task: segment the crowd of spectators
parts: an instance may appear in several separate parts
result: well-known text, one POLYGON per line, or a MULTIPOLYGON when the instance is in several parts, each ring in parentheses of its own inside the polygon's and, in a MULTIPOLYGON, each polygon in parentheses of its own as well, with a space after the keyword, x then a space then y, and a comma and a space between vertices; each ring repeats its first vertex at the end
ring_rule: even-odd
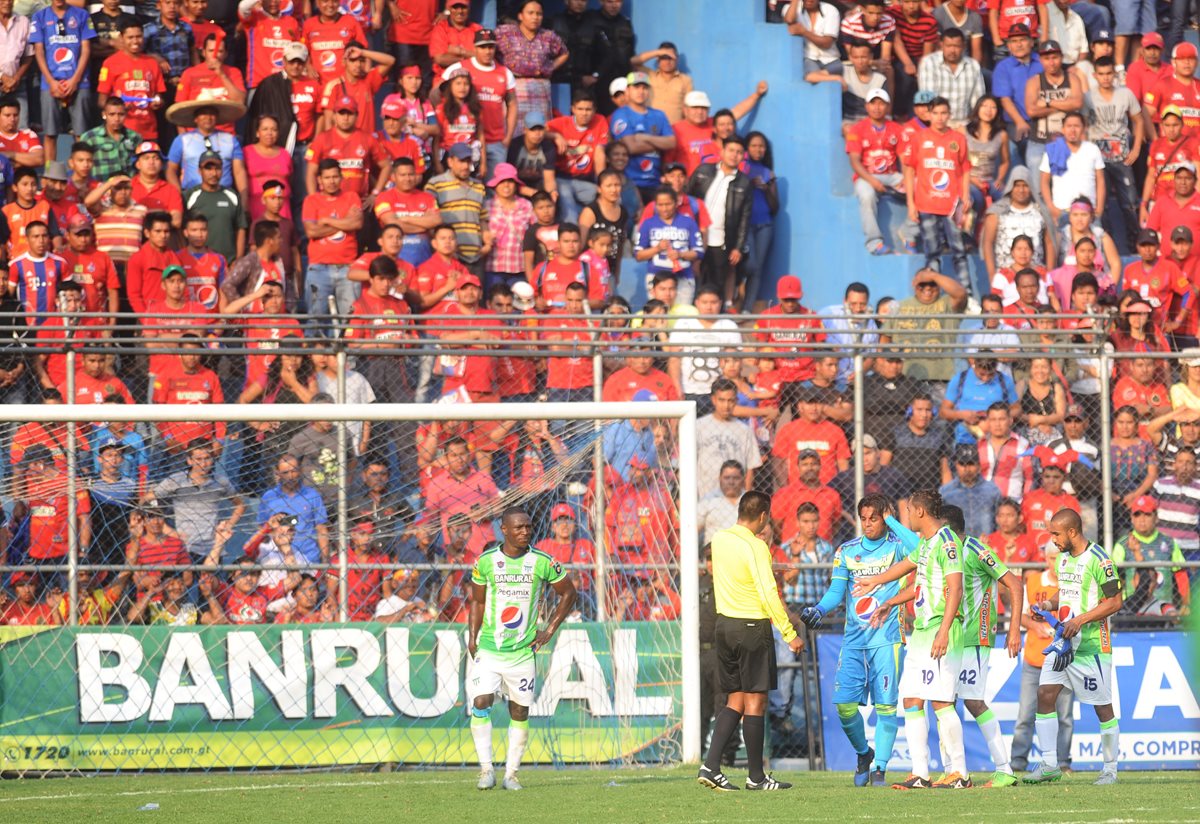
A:
MULTIPOLYGON (((698 404, 699 539, 728 524, 742 489, 774 493, 772 536, 779 562, 830 560, 831 548, 856 532, 854 455, 861 455, 867 491, 897 498, 935 486, 1007 560, 1040 561, 1047 518, 1060 506, 1080 509, 1093 536, 1101 526, 1098 425, 1109 404, 1117 556, 1170 563, 1199 557, 1200 349, 1174 361, 1154 356, 1195 346, 1198 301, 1189 208, 1195 183, 1180 85, 1196 62, 1181 43, 1170 76, 1152 35, 1115 42, 1128 70, 1106 55, 1106 22, 1076 51, 1046 40, 1029 56, 1038 28, 1078 32, 1072 16, 1091 4, 992 8, 989 26, 957 0, 928 11, 912 0, 889 12, 869 1, 851 11, 809 1, 783 11, 790 33, 806 38, 807 78, 845 86, 848 142, 870 248, 886 252, 874 209, 881 194, 907 200, 906 240, 922 239, 929 266, 914 278, 910 297, 874 299, 862 283, 849 284, 842 304, 811 311, 800 277, 764 271, 778 199, 768 137, 739 127, 767 93, 766 84, 722 110, 680 70, 680 48, 670 42, 640 53, 619 2, 572 0, 551 20, 536 0, 502 5, 500 26, 481 28, 465 0, 401 2, 403 21, 374 3, 353 14, 326 0, 283 11, 278 0, 243 0, 227 17, 206 0, 164 0, 133 15, 109 1, 92 14, 57 0, 24 22, 0 1, 0 30, 17 61, 1 78, 0 130, 5 308, 18 316, 0 363, 0 401, 96 404, 95 422, 76 431, 76 496, 68 501, 66 425, 34 423, 3 426, 7 562, 62 565, 73 530, 84 561, 139 570, 79 573, 77 611, 82 622, 243 623, 328 621, 344 592, 352 620, 466 620, 465 568, 495 537, 493 519, 511 499, 532 502, 543 525, 537 547, 572 566, 586 619, 603 585, 613 614, 632 621, 678 617, 678 551, 676 427, 644 418, 608 425, 600 435, 606 470, 593 478, 585 433, 560 421, 350 422, 344 442, 320 408, 344 390, 347 402, 532 402, 693 400, 698 404), (1097 148, 1091 188, 1038 165, 1074 168, 1101 109, 1140 78, 1147 89, 1130 108, 1127 168, 1150 146, 1153 204, 1119 229, 1102 229, 1106 193, 1128 177, 1097 148), (247 424, 105 422, 104 404, 256 404, 263 418, 247 424), (966 250, 981 241, 992 290, 973 329, 936 316, 967 309, 966 250), (844 346, 867 343, 861 444, 854 444, 853 368, 844 346), (1114 362, 1111 398, 1101 397, 1100 347, 1145 355, 1114 362), (313 405, 307 424, 272 420, 274 404, 313 405), (647 296, 637 313, 617 292, 624 268, 647 296), (907 347, 970 344, 966 363, 907 347), (603 583, 591 571, 600 534, 613 570, 603 583), (589 523, 592 495, 604 487, 605 523, 589 523), (328 338, 346 341, 344 389, 328 338), (1033 360, 1021 356, 1028 340, 1060 346, 1033 360), (944 243, 956 259, 956 278, 937 271, 944 243), (348 497, 345 547, 339 537, 339 488, 348 497), (592 352, 604 352, 603 386, 595 387, 592 352), (771 304, 756 321, 722 316, 771 304), (1119 253, 1133 247, 1140 258, 1120 271, 1119 253), (344 581, 334 563, 344 550, 351 567, 344 581), (56 30, 51 62, 40 38, 56 30)), ((59 623, 68 615, 63 574, 20 572, 3 594, 3 623, 59 623)), ((1181 609, 1187 589, 1137 573, 1132 609, 1181 609)), ((794 570, 780 579, 789 604, 805 601, 817 578, 794 570)))

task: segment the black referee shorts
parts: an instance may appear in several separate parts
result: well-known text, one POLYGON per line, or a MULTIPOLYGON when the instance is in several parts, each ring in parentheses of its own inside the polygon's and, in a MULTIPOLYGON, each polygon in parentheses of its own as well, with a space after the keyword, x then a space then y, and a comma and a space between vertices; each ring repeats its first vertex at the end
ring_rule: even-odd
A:
POLYGON ((717 615, 715 633, 719 681, 722 691, 727 693, 738 692, 766 693, 777 687, 777 666, 773 634, 770 619, 740 619, 717 615))

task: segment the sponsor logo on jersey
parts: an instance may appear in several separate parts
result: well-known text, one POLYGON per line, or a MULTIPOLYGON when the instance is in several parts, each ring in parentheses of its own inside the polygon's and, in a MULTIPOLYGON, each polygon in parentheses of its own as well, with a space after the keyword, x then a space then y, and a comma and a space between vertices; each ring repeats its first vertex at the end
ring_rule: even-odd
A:
POLYGON ((507 629, 516 629, 522 626, 524 619, 524 615, 520 607, 513 605, 508 605, 502 609, 500 616, 500 621, 503 627, 507 629))
POLYGON ((75 59, 73 51, 66 47, 57 47, 53 53, 53 60, 60 68, 73 63, 75 59))
POLYGON ((332 69, 336 67, 337 59, 337 54, 332 51, 326 51, 321 56, 321 67, 324 69, 332 69))
POLYGON ((854 608, 857 615, 865 621, 869 619, 879 606, 877 599, 872 596, 866 596, 857 601, 854 608))
POLYGON ((950 180, 950 176, 945 170, 937 170, 931 176, 930 180, 932 188, 936 191, 943 192, 949 190, 950 180))
POLYGON ((285 65, 284 55, 282 49, 272 51, 270 58, 272 66, 278 69, 284 67, 285 65))

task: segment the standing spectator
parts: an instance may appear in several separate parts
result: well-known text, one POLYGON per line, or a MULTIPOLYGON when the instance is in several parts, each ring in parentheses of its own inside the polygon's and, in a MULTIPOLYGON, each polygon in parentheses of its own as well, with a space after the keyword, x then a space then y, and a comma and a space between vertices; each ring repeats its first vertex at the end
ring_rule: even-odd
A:
MULTIPOLYGON (((105 106, 109 97, 117 97, 126 103, 125 126, 136 132, 146 141, 158 140, 157 111, 163 107, 167 87, 158 61, 144 53, 144 38, 142 25, 135 20, 126 24, 122 32, 122 47, 105 60, 100 72, 97 89, 99 105, 105 106)), ((265 0, 270 3, 279 0, 265 0)))
MULTIPOLYGON (((1045 33, 1046 39, 1058 42, 1063 47, 1063 63, 1069 67, 1081 62, 1086 62, 1088 55, 1088 36, 1082 17, 1071 9, 1071 0, 1053 0, 1045 6, 1047 12, 1048 26, 1045 33)), ((1106 31, 1100 31, 1093 39, 1093 43, 1104 42, 1111 47, 1112 36, 1106 31)), ((1083 84, 1086 90, 1091 85, 1086 79, 1083 84)))
MULTIPOLYGON (((96 36, 91 18, 85 9, 67 4, 67 0, 51 0, 50 4, 35 12, 30 20, 28 42, 32 47, 41 75, 41 121, 44 131, 47 154, 52 161, 57 159, 57 135, 66 132, 78 136, 86 132, 92 117, 92 99, 88 70, 91 42, 96 36)), ((162 0, 169 4, 175 0, 162 0)))
POLYGON ((992 42, 996 47, 998 53, 1003 53, 1004 45, 1012 46, 1006 42, 1023 27, 1025 34, 1035 40, 1049 38, 1048 29, 1047 3, 1039 0, 999 0, 994 5, 988 4, 989 28, 992 42))
POLYGON ((718 488, 700 498, 697 504, 697 523, 702 544, 707 544, 714 534, 730 522, 730 515, 735 521, 738 501, 746 489, 745 471, 738 462, 730 460, 723 463, 719 469, 718 488))
POLYGON ((486 176, 488 160, 480 126, 481 107, 469 72, 460 67, 446 72, 439 87, 439 95, 441 99, 436 109, 436 122, 440 134, 439 149, 434 152, 434 169, 443 170, 447 152, 453 145, 464 144, 471 148, 471 160, 481 176, 486 176))
MULTIPOLYGON (((1115 62, 1117 66, 1124 68, 1127 57, 1132 57, 1137 51, 1137 42, 1144 33, 1154 32, 1158 27, 1155 4, 1149 0, 1113 0, 1112 5, 1116 36, 1115 62)), ((1196 56, 1193 48, 1192 57, 1196 56)))
POLYGON ((1124 599, 1125 609, 1134 614, 1161 616, 1181 612, 1185 614, 1190 610, 1190 592, 1187 572, 1179 567, 1170 565, 1182 563, 1184 559, 1179 544, 1172 538, 1159 530, 1158 500, 1148 495, 1142 495, 1132 505, 1132 530, 1121 536, 1111 549, 1112 562, 1122 567, 1126 561, 1141 561, 1156 562, 1163 566, 1152 569, 1121 569, 1122 590, 1129 594, 1124 599))
POLYGON ((325 83, 318 108, 323 114, 322 121, 318 123, 317 131, 332 127, 335 112, 332 107, 348 97, 356 103, 356 127, 369 134, 375 132, 377 127, 375 98, 395 61, 390 55, 377 51, 369 50, 356 41, 349 41, 343 56, 344 66, 340 76, 325 83))
POLYGON ((1012 416, 1009 405, 1001 400, 990 405, 983 423, 984 436, 980 439, 978 448, 983 477, 995 483, 1003 495, 1019 501, 1033 486, 1033 465, 1028 441, 1013 431, 1012 416))
POLYGON ((144 31, 145 50, 158 59, 168 86, 168 103, 173 101, 183 72, 192 65, 197 48, 203 46, 203 42, 197 43, 190 25, 180 19, 180 0, 158 0, 159 12, 158 19, 146 24, 144 31))
POLYGON ((393 161, 392 172, 392 186, 388 188, 375 200, 374 213, 381 228, 394 224, 400 226, 403 236, 400 258, 414 266, 424 263, 432 253, 429 232, 443 222, 436 201, 432 195, 418 188, 419 178, 415 163, 411 159, 402 157, 393 161))
POLYGON ((1083 115, 1072 111, 1063 118, 1061 140, 1055 140, 1053 151, 1048 150, 1040 162, 1040 189, 1043 200, 1056 223, 1063 222, 1071 204, 1082 196, 1095 204, 1095 216, 1102 219, 1106 195, 1105 162, 1097 145, 1083 139, 1085 125, 1083 115))
POLYGON ((596 179, 607 168, 604 147, 609 141, 607 118, 596 114, 596 105, 589 91, 579 90, 573 93, 570 115, 556 118, 547 123, 550 139, 554 141, 558 150, 557 155, 556 182, 562 219, 567 222, 578 222, 582 208, 597 198, 596 179))
MULTIPOLYGON (((1040 169, 1049 143, 1060 133, 1065 133, 1064 121, 1068 114, 1078 112, 1083 106, 1084 85, 1078 76, 1064 69, 1061 48, 1057 41, 1047 41, 1040 44, 1038 51, 1043 70, 1026 81, 1025 90, 1025 109, 1031 122, 1031 130, 1025 152, 1026 165, 1030 168, 1040 169)), ((1098 212, 1102 212, 1103 205, 1092 196, 1098 207, 1098 212)), ((1051 200, 1045 196, 1047 204, 1051 200)))
POLYGON ((885 10, 885 0, 865 0, 858 8, 844 15, 841 21, 840 32, 840 41, 849 54, 856 42, 866 43, 870 48, 871 67, 887 76, 890 82, 893 77, 893 41, 897 26, 894 16, 885 10))
MULTIPOLYGON (((737 349, 741 342, 741 334, 735 322, 728 318, 712 318, 721 312, 721 296, 716 286, 702 285, 697 291, 694 303, 698 315, 679 318, 670 332, 668 352, 673 354, 668 363, 668 370, 684 398, 696 401, 698 415, 712 411, 712 393, 719 376, 719 351, 737 349)), ((745 467, 752 470, 750 463, 744 462, 745 467)))
POLYGON ((788 3, 783 18, 789 33, 804 38, 804 79, 809 83, 828 82, 838 82, 843 74, 843 67, 837 45, 841 24, 841 17, 837 7, 821 0, 803 0, 788 3))
MULTIPOLYGON (((612 237, 608 260, 614 292, 619 281, 621 265, 631 214, 622 201, 624 177, 619 170, 607 168, 597 176, 597 198, 580 209, 580 231, 590 234, 594 229, 607 230, 612 237)), ((618 150, 628 156, 628 150, 622 145, 615 147, 610 144, 609 148, 618 150)))
MULTIPOLYGON (((961 29, 951 28, 943 30, 940 37, 941 47, 939 51, 929 53, 920 61, 918 76, 920 89, 933 92, 936 96, 945 98, 950 104, 950 123, 955 128, 962 128, 976 104, 986 91, 981 67, 975 59, 965 54, 965 37, 961 29)), ((921 6, 914 0, 904 0, 904 5, 912 5, 919 11, 921 6)), ((904 35, 903 27, 898 35, 901 39, 904 35)))
MULTIPOLYGON (((892 500, 899 500, 911 494, 912 487, 907 477, 893 466, 884 466, 880 460, 881 456, 877 439, 872 435, 864 434, 861 446, 864 495, 881 494, 892 500)), ((840 495, 843 515, 849 528, 854 529, 858 526, 852 519, 858 497, 855 490, 856 467, 852 466, 840 473, 831 480, 829 485, 840 495)), ((851 448, 852 454, 859 454, 855 444, 851 448)))
POLYGON ((302 41, 308 48, 322 88, 344 72, 344 55, 350 42, 366 43, 368 39, 365 31, 355 18, 340 11, 338 0, 315 0, 316 14, 304 20, 302 28, 302 41))
MULTIPOLYGON (((31 25, 31 18, 24 14, 14 14, 12 0, 3 0, 0 4, 0 89, 24 89, 28 73, 34 63, 28 50, 31 25)), ((22 127, 28 126, 27 122, 22 122, 22 127)), ((93 52, 92 61, 96 60, 93 52)))
MULTIPOLYGON (((523 0, 518 8, 517 23, 510 23, 498 27, 495 34, 499 57, 516 79, 517 123, 522 123, 529 112, 538 111, 545 121, 551 118, 553 111, 550 80, 551 75, 565 64, 569 57, 566 47, 558 35, 549 29, 542 28, 544 13, 540 0, 523 0)), ((512 136, 520 134, 519 126, 512 136)))
POLYGON ((971 278, 961 229, 970 210, 970 162, 964 134, 949 129, 950 106, 944 98, 935 98, 930 104, 931 125, 912 146, 905 164, 905 187, 907 195, 909 220, 920 225, 927 270, 940 271, 943 240, 951 250, 959 283, 966 289, 970 289, 971 278))
POLYGON ((119 97, 109 97, 102 108, 101 117, 102 123, 83 133, 79 139, 93 148, 92 176, 97 180, 107 182, 119 176, 127 178, 133 166, 135 150, 141 142, 141 135, 124 125, 127 110, 124 101, 119 97))
POLYGON ((305 154, 307 194, 311 195, 320 190, 317 184, 318 168, 328 159, 334 159, 341 170, 342 183, 346 191, 372 203, 386 185, 390 172, 390 156, 379 139, 355 125, 359 106, 353 98, 344 96, 329 107, 334 110, 331 128, 322 131, 312 140, 305 154), (377 170, 374 185, 370 182, 372 167, 377 170))
POLYGON ((393 12, 387 34, 388 48, 393 53, 397 65, 418 68, 418 77, 422 78, 422 87, 427 89, 433 65, 430 49, 435 21, 440 18, 439 0, 406 0, 402 8, 404 14, 397 15, 393 12))
MULTIPOLYGON (((39 169, 45 164, 45 150, 38 135, 31 130, 19 126, 22 111, 21 104, 15 99, 10 97, 0 101, 0 154, 8 160, 11 167, 26 167, 39 169)), ((11 170, 7 179, 13 180, 11 170)))
POLYGON ((933 8, 932 15, 938 24, 939 31, 943 33, 952 28, 958 29, 968 41, 971 57, 982 66, 983 58, 984 24, 979 12, 968 7, 966 0, 949 0, 933 8))
POLYGON ((280 135, 278 118, 270 115, 260 115, 255 130, 256 142, 245 147, 243 152, 248 184, 248 203, 244 205, 248 208, 251 225, 262 219, 266 210, 263 194, 270 183, 277 184, 275 196, 280 199, 279 217, 288 221, 293 219, 291 204, 292 195, 291 182, 294 178, 293 155, 279 144, 280 135))
POLYGON ((650 60, 656 60, 656 69, 649 73, 650 85, 652 90, 651 101, 655 108, 664 112, 671 124, 682 118, 685 98, 693 89, 693 82, 690 76, 680 71, 678 67, 679 61, 678 50, 674 43, 662 42, 657 49, 636 55, 630 60, 632 69, 642 71, 650 60))
POLYGON ((839 524, 842 514, 841 499, 837 492, 825 483, 821 477, 822 459, 815 449, 804 449, 797 454, 794 463, 796 467, 795 479, 786 485, 779 484, 771 505, 771 515, 775 534, 784 543, 791 541, 800 528, 801 512, 810 512, 807 507, 815 507, 817 516, 816 534, 825 540, 833 540, 835 526, 839 524))
POLYGON ((306 563, 324 563, 329 561, 329 537, 328 516, 320 494, 314 489, 303 484, 299 461, 293 456, 285 453, 275 464, 276 486, 265 491, 262 496, 258 512, 259 525, 267 523, 272 516, 282 513, 296 517, 295 534, 292 546, 296 554, 306 563))
POLYGON ((349 264, 357 257, 357 233, 363 226, 362 202, 356 193, 343 190, 341 169, 337 160, 326 157, 318 166, 319 191, 305 198, 303 216, 305 233, 309 239, 309 263, 305 285, 312 293, 308 304, 311 315, 327 314, 329 298, 334 296, 339 314, 349 316, 358 290, 348 279, 349 264))
MULTIPOLYGON (((801 303, 804 293, 802 281, 796 275, 782 275, 777 282, 776 294, 779 304, 766 310, 761 318, 755 321, 755 341, 760 344, 772 344, 758 349, 761 357, 774 359, 783 385, 798 384, 811 379, 814 373, 813 358, 804 345, 825 342, 825 336, 820 319, 801 303)), ((788 388, 783 399, 784 405, 790 406, 794 401, 790 394, 793 390, 788 388)))
POLYGON ((1028 492, 1021 503, 1023 523, 1038 548, 1044 547, 1051 539, 1049 528, 1051 520, 1057 512, 1067 508, 1080 514, 1082 508, 1075 496, 1063 490, 1067 469, 1073 459, 1079 457, 1068 452, 1047 454, 1043 449, 1038 449, 1041 470, 1038 488, 1028 492))
POLYGON ((1143 101, 1151 119, 1150 135, 1156 135, 1154 127, 1161 119, 1169 107, 1179 108, 1183 126, 1183 135, 1192 136, 1200 125, 1200 112, 1196 108, 1200 100, 1200 91, 1194 78, 1197 62, 1197 49, 1192 43, 1183 42, 1174 46, 1171 53, 1172 75, 1163 78, 1146 90, 1143 101))
MULTIPOLYGON (((1143 35, 1138 59, 1128 64, 1125 79, 1125 85, 1135 96, 1139 103, 1145 100, 1146 96, 1160 80, 1170 77, 1173 73, 1172 66, 1162 61, 1164 45, 1162 37, 1156 32, 1150 32, 1143 35)), ((1144 108, 1143 115, 1147 143, 1154 137, 1150 111, 1144 108)))
POLYGON ((630 179, 638 188, 643 203, 652 201, 659 180, 663 152, 669 152, 677 147, 677 139, 664 112, 649 107, 650 88, 648 75, 640 71, 629 74, 626 104, 613 113, 610 123, 613 139, 623 143, 635 160, 627 172, 630 179))
MULTIPOLYGON (((1041 73, 1044 69, 1037 56, 1032 53, 1033 47, 1029 26, 1023 23, 1012 24, 1005 41, 993 40, 994 44, 1003 42, 1009 54, 995 64, 992 80, 992 92, 1001 102, 1010 135, 1017 145, 1019 158, 1024 160, 1026 166, 1030 166, 1030 160, 1038 160, 1040 156, 1040 147, 1034 155, 1027 154, 1030 132, 1030 117, 1026 108, 1026 91, 1029 79, 1041 73)), ((999 36, 993 29, 993 38, 999 36)))
POLYGON ((978 354, 968 359, 969 367, 955 375, 949 382, 939 410, 939 417, 945 421, 958 421, 957 430, 961 441, 978 438, 978 429, 992 406, 998 403, 1005 405, 1011 416, 1020 410, 1019 399, 1012 376, 998 371, 995 357, 984 357, 978 354))
POLYGON ((1176 163, 1174 173, 1174 192, 1168 195, 1157 197, 1145 223, 1146 228, 1169 235, 1176 227, 1183 226, 1190 230, 1194 237, 1200 234, 1200 197, 1196 191, 1196 164, 1189 159, 1176 163))
MULTIPOLYGON (((598 73, 594 71, 595 60, 593 52, 599 32, 594 21, 594 15, 587 10, 588 0, 565 0, 563 12, 552 19, 551 27, 568 49, 569 59, 551 78, 556 86, 567 85, 572 96, 582 91, 589 93, 598 86, 598 73)), ((555 99, 557 104, 559 98, 556 92, 555 99)))
POLYGON ((749 426, 735 418, 733 414, 737 401, 737 386, 725 378, 719 378, 712 384, 710 404, 711 411, 697 420, 697 487, 699 496, 703 497, 719 489, 722 468, 732 460, 745 468, 745 489, 753 488, 754 470, 763 463, 757 441, 749 426))
POLYGON ((516 168, 521 186, 520 193, 523 197, 531 197, 542 190, 556 200, 559 196, 556 177, 557 151, 555 142, 546 140, 546 123, 539 113, 533 112, 525 117, 525 130, 521 139, 508 145, 507 161, 516 168))
POLYGON ((483 267, 483 259, 491 250, 491 244, 485 241, 487 225, 482 206, 486 189, 482 183, 471 176, 471 148, 464 144, 453 144, 446 153, 447 171, 431 179, 426 186, 426 191, 433 195, 437 203, 443 223, 455 228, 458 258, 473 272, 480 272, 483 267))
POLYGON ((1012 172, 1002 198, 989 208, 984 223, 980 245, 990 283, 1000 271, 1014 268, 1012 250, 1018 237, 1029 238, 1033 260, 1044 264, 1054 259, 1054 234, 1053 227, 1042 208, 1034 199, 1030 173, 1024 166, 1017 166, 1012 172))
POLYGON ((519 180, 517 170, 511 163, 500 163, 495 168, 492 179, 488 181, 488 187, 493 190, 493 195, 485 205, 486 219, 492 238, 492 253, 487 257, 485 287, 489 290, 494 283, 503 283, 509 285, 526 277, 522 264, 522 246, 526 231, 534 221, 533 209, 528 200, 517 196, 519 180))
POLYGON ((1097 58, 1095 70, 1096 88, 1085 95, 1084 108, 1088 116, 1088 140, 1098 146, 1105 161, 1106 191, 1113 192, 1117 208, 1110 210, 1109 232, 1122 241, 1118 246, 1126 252, 1131 248, 1136 237, 1138 222, 1138 194, 1132 167, 1142 151, 1144 128, 1141 106, 1129 88, 1115 88, 1116 74, 1110 57, 1097 58))
POLYGON ((695 275, 693 266, 705 253, 704 241, 698 226, 689 216, 677 213, 676 192, 665 186, 658 190, 655 199, 655 214, 643 220, 638 227, 634 255, 636 261, 648 262, 646 277, 648 284, 657 274, 672 273, 682 294, 680 301, 689 305, 695 292, 695 275))
MULTIPOLYGON (((246 98, 245 84, 240 69, 225 64, 227 53, 225 35, 212 34, 196 45, 201 54, 201 62, 184 70, 180 78, 175 97, 176 103, 200 99, 215 100, 224 100, 244 105, 246 98)), ((233 134, 234 128, 232 122, 218 125, 219 130, 233 134)))
MULTIPOLYGON (((1162 199, 1170 199, 1175 195, 1174 174, 1181 163, 1194 163, 1200 156, 1200 146, 1183 134, 1182 111, 1176 106, 1167 106, 1161 111, 1160 133, 1150 144, 1147 156, 1147 167, 1139 216, 1143 224, 1147 220, 1151 204, 1162 199)), ((1143 114, 1148 110, 1148 103, 1143 109, 1143 114)))
POLYGON ((904 423, 897 424, 892 431, 884 434, 879 440, 881 452, 880 459, 883 465, 894 466, 907 476, 914 489, 920 489, 937 487, 950 482, 951 475, 949 462, 954 441, 951 429, 942 422, 933 420, 933 402, 928 395, 921 394, 914 397, 909 406, 911 412, 904 423))
POLYGON ((1022 519, 1020 503, 1010 498, 1001 498, 995 508, 996 531, 980 539, 995 552, 997 558, 1007 564, 1038 562, 1042 557, 1042 550, 1035 543, 1026 529, 1022 519))
MULTIPOLYGON (((873 255, 888 255, 893 250, 884 242, 883 233, 878 223, 877 210, 880 197, 901 200, 906 199, 898 149, 903 139, 901 127, 887 117, 890 98, 885 90, 877 89, 868 93, 866 103, 867 118, 856 122, 846 131, 846 150, 854 176, 854 191, 859 204, 860 218, 866 240, 866 248, 873 255)), ((915 225, 906 224, 901 231, 907 243, 915 244, 918 229, 915 225)))
POLYGON ((712 221, 707 231, 706 244, 701 265, 703 281, 723 289, 725 307, 740 312, 747 301, 754 298, 745 292, 746 283, 738 269, 748 249, 753 187, 748 175, 739 170, 745 155, 745 143, 735 135, 724 141, 718 163, 703 163, 691 176, 686 190, 695 197, 702 197, 712 221))
POLYGON ((474 35, 472 58, 450 65, 441 76, 448 79, 458 67, 468 72, 471 83, 479 102, 482 138, 487 148, 487 167, 492 170, 505 159, 514 136, 518 131, 518 112, 516 83, 512 70, 496 62, 497 45, 495 32, 489 29, 479 29, 474 35))
POLYGON ((795 456, 807 450, 815 452, 821 461, 821 482, 825 484, 839 472, 844 471, 849 467, 851 457, 848 443, 841 427, 827 419, 822 402, 822 393, 817 387, 801 390, 799 401, 799 416, 779 429, 772 452, 776 479, 779 484, 796 481, 798 469, 795 456))
POLYGON ((1185 560, 1192 561, 1200 559, 1200 488, 1200 481, 1197 477, 1197 456, 1195 448, 1181 447, 1175 452, 1172 473, 1164 475, 1155 481, 1152 490, 1159 503, 1159 526, 1163 534, 1175 540, 1184 554, 1185 560))
POLYGON ((433 22, 428 51, 435 67, 443 68, 470 58, 474 52, 475 34, 482 28, 479 24, 469 20, 470 6, 468 0, 447 0, 445 17, 438 16, 437 20, 433 22))
POLYGON ((972 536, 982 536, 990 534, 995 527, 997 509, 1002 497, 999 489, 992 481, 981 478, 978 448, 969 442, 956 445, 954 454, 955 478, 940 487, 939 491, 945 504, 957 506, 963 511, 966 521, 966 532, 972 536))
POLYGON ((160 503, 172 506, 175 531, 194 561, 200 561, 211 552, 214 533, 223 527, 234 529, 244 513, 245 505, 224 475, 214 473, 215 454, 211 442, 197 439, 186 445, 187 469, 173 473, 152 487, 152 497, 160 503))
MULTIPOLYGON (((866 103, 875 93, 881 91, 889 95, 887 99, 890 104, 891 98, 888 90, 892 85, 885 74, 874 69, 870 57, 870 48, 868 44, 860 42, 851 42, 848 47, 849 59, 849 70, 839 80, 843 87, 842 100, 843 134, 846 134, 850 125, 859 121, 866 115, 866 103)), ((914 107, 924 107, 928 102, 929 94, 918 91, 914 99, 914 107)))
POLYGON ((882 444, 895 428, 908 418, 907 410, 916 398, 925 391, 921 383, 903 372, 903 359, 893 352, 879 352, 872 359, 872 370, 865 376, 863 388, 864 433, 873 435, 882 444))
MULTIPOLYGON (((204 152, 199 159, 200 184, 184 192, 184 205, 190 216, 187 222, 197 217, 203 218, 207 226, 206 240, 227 262, 241 257, 245 251, 248 222, 242 199, 231 189, 222 187, 220 183, 223 159, 214 152, 204 152)), ((215 291, 220 277, 212 283, 213 291, 210 299, 216 301, 215 291)))
MULTIPOLYGON (((600 0, 598 10, 590 13, 590 20, 595 30, 591 61, 592 71, 599 89, 609 88, 611 93, 612 84, 623 78, 633 69, 632 60, 635 54, 635 35, 631 20, 621 13, 624 0, 600 0)), ((624 104, 613 100, 599 101, 600 112, 610 116, 614 109, 624 104)))

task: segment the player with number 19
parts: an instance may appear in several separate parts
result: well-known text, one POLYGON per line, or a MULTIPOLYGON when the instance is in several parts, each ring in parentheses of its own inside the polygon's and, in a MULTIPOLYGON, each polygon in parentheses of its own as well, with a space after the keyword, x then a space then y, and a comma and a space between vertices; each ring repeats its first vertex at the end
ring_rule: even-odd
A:
POLYGON ((472 666, 468 677, 471 702, 471 730, 481 767, 478 789, 492 789, 496 784, 492 758, 492 727, 490 715, 496 692, 502 686, 509 699, 510 718, 504 789, 521 790, 517 774, 528 739, 528 715, 534 696, 536 650, 546 645, 573 608, 577 592, 562 566, 546 553, 529 549, 533 531, 530 516, 520 507, 511 507, 502 514, 501 529, 505 541, 481 554, 472 569, 468 645, 472 666), (547 627, 538 631, 537 612, 543 585, 550 585, 558 596, 558 603, 547 627))
POLYGON ((818 604, 805 607, 799 617, 811 630, 817 628, 826 614, 840 606, 845 608, 845 633, 838 660, 833 699, 842 727, 859 757, 854 778, 855 786, 886 786, 886 771, 897 733, 896 707, 898 696, 900 630, 897 610, 893 608, 881 614, 878 626, 869 622, 881 601, 890 597, 899 590, 899 581, 886 584, 872 595, 856 596, 852 594, 853 583, 860 576, 883 572, 907 555, 897 535, 888 528, 885 519, 893 504, 884 495, 870 494, 860 500, 857 507, 863 535, 845 543, 835 553, 830 586, 818 604), (877 718, 874 750, 868 745, 860 705, 865 705, 868 695, 874 704, 877 718))
POLYGON ((1123 603, 1120 578, 1110 557, 1101 547, 1084 538, 1081 517, 1072 510, 1062 509, 1052 517, 1049 527, 1051 538, 1060 551, 1056 562, 1059 590, 1056 598, 1034 606, 1037 618, 1052 617, 1051 625, 1058 624, 1054 642, 1044 650, 1047 654, 1040 673, 1035 731, 1043 762, 1025 777, 1025 783, 1046 783, 1060 780, 1063 774, 1057 763, 1058 720, 1055 707, 1058 696, 1064 686, 1068 686, 1081 702, 1092 705, 1100 723, 1103 766, 1097 785, 1116 784, 1119 749, 1119 730, 1112 703, 1112 641, 1108 618, 1120 610, 1123 603))
POLYGON ((961 623, 958 619, 962 592, 962 560, 957 538, 941 521, 942 498, 934 489, 915 492, 909 499, 910 522, 920 537, 919 544, 906 559, 895 564, 884 573, 860 578, 852 590, 855 595, 866 595, 885 583, 898 580, 916 570, 914 631, 909 640, 901 678, 900 691, 905 709, 905 726, 912 762, 912 773, 905 781, 892 785, 897 789, 928 789, 934 787, 929 774, 928 722, 925 716, 925 701, 931 701, 937 716, 938 732, 950 756, 949 773, 935 786, 954 789, 969 788, 971 784, 966 768, 962 725, 954 705, 962 651, 961 623))

